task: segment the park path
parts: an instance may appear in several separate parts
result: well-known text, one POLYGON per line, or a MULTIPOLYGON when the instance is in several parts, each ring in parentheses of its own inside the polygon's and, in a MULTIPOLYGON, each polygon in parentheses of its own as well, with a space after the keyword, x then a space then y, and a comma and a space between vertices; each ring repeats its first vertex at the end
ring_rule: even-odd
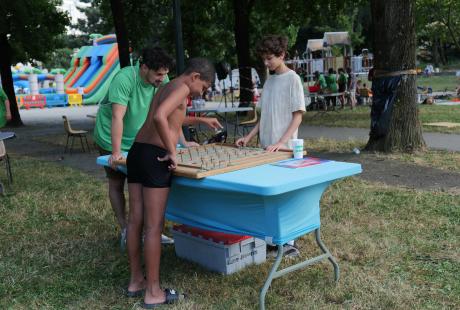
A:
MULTIPOLYGON (((65 136, 63 125, 62 115, 67 115, 71 122, 73 127, 92 131, 94 124, 94 119, 87 117, 88 114, 95 114, 98 106, 87 106, 79 108, 57 108, 40 110, 36 109, 21 112, 22 119, 26 126, 18 128, 2 130, 14 130, 18 137, 7 141, 7 150, 13 154, 19 154, 71 167, 104 180, 104 171, 95 162, 98 155, 94 149, 91 153, 83 153, 78 151, 72 154, 63 154, 63 147, 53 142, 48 137, 65 136)), ((347 153, 311 153, 312 155, 335 160, 361 163, 364 172, 358 176, 366 180, 379 182, 389 185, 430 190, 452 190, 456 193, 460 192, 460 173, 415 165, 387 159, 377 158, 371 154, 362 153, 356 156, 351 150, 347 153)), ((365 129, 310 126, 303 124, 299 130, 299 137, 304 138, 317 138, 321 137, 338 140, 357 139, 366 140, 369 132, 365 129)), ((425 138, 429 147, 455 151, 460 151, 460 135, 456 135, 432 133, 425 133, 425 138)))
MULTIPOLYGON (((322 137, 341 141, 351 139, 363 140, 367 141, 369 134, 369 129, 357 128, 332 127, 314 126, 310 126, 303 123, 299 129, 299 138, 318 138, 322 137)), ((447 134, 428 132, 424 132, 423 136, 429 148, 460 152, 460 134, 447 134)))

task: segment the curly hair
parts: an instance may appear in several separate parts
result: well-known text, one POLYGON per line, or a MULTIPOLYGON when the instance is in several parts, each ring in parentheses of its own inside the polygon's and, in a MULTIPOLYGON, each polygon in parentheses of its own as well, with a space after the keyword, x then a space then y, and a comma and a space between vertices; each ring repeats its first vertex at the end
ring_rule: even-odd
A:
POLYGON ((287 53, 288 41, 287 37, 279 35, 267 35, 257 44, 256 49, 257 52, 260 56, 273 54, 278 57, 282 55, 287 53))
POLYGON ((142 54, 139 59, 140 65, 145 64, 149 69, 153 70, 166 69, 171 70, 174 65, 174 60, 167 54, 165 50, 159 47, 155 46, 156 47, 147 47, 142 50, 142 54))
POLYGON ((210 82, 212 84, 214 83, 215 75, 215 70, 214 66, 208 59, 204 58, 196 57, 198 58, 193 58, 189 60, 186 68, 184 72, 184 74, 189 74, 195 72, 200 74, 200 78, 201 80, 210 82))

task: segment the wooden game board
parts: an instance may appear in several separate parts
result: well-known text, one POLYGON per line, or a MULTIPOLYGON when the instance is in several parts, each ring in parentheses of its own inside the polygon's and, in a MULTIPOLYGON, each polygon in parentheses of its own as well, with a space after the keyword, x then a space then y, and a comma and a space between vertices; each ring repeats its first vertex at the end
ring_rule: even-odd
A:
POLYGON ((292 150, 284 150, 276 152, 268 152, 260 148, 238 147, 232 145, 210 144, 201 146, 188 148, 179 150, 177 154, 178 166, 174 173, 175 175, 198 179, 204 177, 233 171, 291 158, 292 154, 292 150))
MULTIPOLYGON (((233 145, 225 144, 210 144, 182 149, 178 149, 177 155, 178 165, 174 173, 175 175, 198 179, 210 176, 233 171, 291 158, 292 156, 292 150, 281 150, 277 152, 268 152, 260 148, 241 147, 237 147, 233 145)), ((123 159, 117 163, 125 165, 127 160, 123 159)))

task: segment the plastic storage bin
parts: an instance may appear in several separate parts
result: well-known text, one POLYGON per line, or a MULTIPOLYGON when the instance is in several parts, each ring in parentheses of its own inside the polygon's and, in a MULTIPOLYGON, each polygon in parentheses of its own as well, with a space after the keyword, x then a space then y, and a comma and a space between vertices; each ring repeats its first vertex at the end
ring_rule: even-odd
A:
POLYGON ((173 227, 172 232, 175 242, 175 249, 177 256, 197 263, 207 269, 228 275, 242 269, 247 265, 263 263, 266 259, 266 245, 265 241, 253 237, 228 234, 200 229, 185 225, 177 225, 173 227))

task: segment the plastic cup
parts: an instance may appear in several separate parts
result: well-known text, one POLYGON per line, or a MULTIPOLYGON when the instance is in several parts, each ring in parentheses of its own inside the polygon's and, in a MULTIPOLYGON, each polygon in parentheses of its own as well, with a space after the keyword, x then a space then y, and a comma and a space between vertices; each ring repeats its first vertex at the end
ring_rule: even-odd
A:
POLYGON ((302 139, 293 139, 291 140, 291 144, 293 151, 293 156, 295 159, 299 159, 303 158, 303 154, 304 140, 302 139))

